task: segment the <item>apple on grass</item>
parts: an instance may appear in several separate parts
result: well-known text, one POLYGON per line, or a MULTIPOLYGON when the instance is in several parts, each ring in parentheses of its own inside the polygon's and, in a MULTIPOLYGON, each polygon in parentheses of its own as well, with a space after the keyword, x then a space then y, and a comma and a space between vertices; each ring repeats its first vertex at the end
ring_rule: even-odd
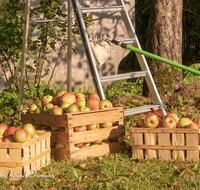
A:
POLYGON ((28 134, 29 132, 30 137, 34 136, 36 132, 35 127, 30 123, 28 123, 24 125, 23 128, 23 129, 27 130, 28 134))
POLYGON ((194 123, 188 118, 180 118, 177 126, 179 128, 186 128, 190 123, 194 123))
POLYGON ((17 129, 18 128, 12 127, 8 127, 10 128, 6 129, 5 133, 5 137, 10 136, 8 135, 13 135, 14 133, 17 129))
POLYGON ((60 106, 61 105, 60 100, 61 96, 66 93, 68 92, 64 90, 61 90, 57 92, 54 98, 54 105, 56 105, 60 106))
POLYGON ((29 137, 29 134, 27 130, 25 129, 18 129, 14 132, 13 136, 15 141, 18 142, 23 142, 21 143, 28 141, 29 137))
POLYGON ((137 122, 137 124, 139 127, 143 127, 145 124, 144 125, 144 120, 147 115, 148 114, 143 114, 145 115, 140 116, 137 122))
POLYGON ((78 132, 85 131, 87 130, 87 126, 85 125, 83 126, 74 127, 74 132, 78 132))
POLYGON ((46 104, 43 108, 44 113, 46 114, 50 114, 51 109, 55 106, 51 103, 47 103, 49 104, 46 104))
POLYGON ((101 128, 105 128, 112 127, 113 126, 113 122, 108 122, 104 123, 101 123, 100 126, 101 128))
POLYGON ((147 128, 154 128, 158 127, 159 123, 159 119, 158 116, 152 113, 149 114, 148 113, 144 120, 144 123, 147 128))
POLYGON ((198 125, 195 123, 190 123, 187 127, 187 128, 192 129, 199 129, 198 125))
POLYGON ((4 137, 6 129, 8 129, 6 125, 2 124, 0 124, 0 138, 4 137))
POLYGON ((177 126, 177 120, 172 116, 166 116, 163 120, 163 127, 166 128, 170 128, 170 129, 178 127, 177 126))
POLYGON ((106 100, 101 100, 99 104, 99 109, 108 109, 113 107, 111 102, 109 100, 105 99, 106 100))
POLYGON ((87 107, 91 110, 99 110, 99 108, 100 100, 96 97, 92 97, 88 99, 87 103, 87 107))
POLYGON ((67 102, 71 104, 77 103, 76 102, 76 95, 75 97, 74 93, 70 92, 66 92, 68 93, 63 94, 60 99, 60 103, 63 104, 61 103, 67 102))
POLYGON ((75 104, 71 104, 67 109, 67 113, 74 113, 79 112, 79 107, 75 104))
POLYGON ((47 95, 43 97, 41 102, 43 107, 49 103, 53 103, 54 98, 52 97, 54 96, 48 95, 47 95))

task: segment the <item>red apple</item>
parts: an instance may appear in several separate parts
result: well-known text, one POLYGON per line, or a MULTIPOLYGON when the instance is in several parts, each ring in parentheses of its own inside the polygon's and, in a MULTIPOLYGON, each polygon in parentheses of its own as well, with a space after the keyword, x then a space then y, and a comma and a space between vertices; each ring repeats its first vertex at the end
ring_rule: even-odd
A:
POLYGON ((55 106, 51 103, 47 103, 49 104, 46 104, 43 108, 44 113, 46 114, 50 114, 51 109, 55 106))
POLYGON ((94 97, 98 98, 100 102, 100 98, 98 94, 94 93, 90 93, 87 98, 87 102, 90 98, 94 97))
POLYGON ((137 122, 138 126, 141 127, 145 125, 144 122, 144 120, 147 115, 145 114, 141 116, 140 116, 137 122))
POLYGON ((195 123, 190 123, 187 127, 187 128, 192 129, 199 129, 198 125, 195 123))
POLYGON ((60 130, 58 130, 64 132, 65 131, 65 127, 60 127, 60 130))
POLYGON ((52 97, 54 96, 48 95, 47 95, 43 97, 41 102, 42 104, 42 106, 44 106, 48 104, 49 103, 53 103, 54 98, 52 97))
POLYGON ((91 142, 85 142, 81 148, 85 148, 90 146, 91 144, 91 142))
POLYGON ((6 125, 2 124, 0 124, 0 138, 1 138, 5 136, 5 132, 7 128, 8 129, 6 125))
POLYGON ((52 115, 63 115, 63 109, 59 107, 53 107, 50 112, 52 115))
POLYGON ((29 134, 27 130, 25 129, 18 129, 14 132, 13 136, 16 142, 22 142, 22 143, 27 141, 29 137, 29 134))
POLYGON ((66 112, 67 110, 67 113, 74 113, 79 112, 79 108, 76 104, 72 104, 67 108, 66 112))
POLYGON ((63 94, 60 99, 60 103, 63 104, 61 103, 67 102, 71 104, 77 103, 76 102, 76 95, 75 97, 74 93, 70 92, 66 92, 68 93, 63 94))
POLYGON ((81 148, 84 144, 85 143, 78 143, 80 144, 75 144, 75 147, 81 148))
POLYGON ((108 109, 113 107, 111 102, 109 100, 105 99, 106 100, 101 100, 99 104, 99 109, 108 109))
POLYGON ((113 126, 113 122, 108 122, 104 123, 101 123, 100 126, 101 128, 105 128, 112 127, 113 126))
POLYGON ((188 118, 183 118, 179 119, 179 121, 177 127, 180 128, 186 128, 190 123, 194 123, 188 118))
POLYGON ((163 127, 166 128, 176 128, 177 126, 177 120, 172 116, 166 116, 163 120, 163 127))
POLYGON ((16 142, 14 138, 13 139, 13 135, 10 135, 6 137, 3 139, 3 142, 16 142))
POLYGON ((158 127, 159 123, 159 119, 158 116, 152 113, 151 113, 147 115, 144 120, 144 123, 147 128, 154 128, 158 127))
POLYGON ((87 103, 85 99, 80 99, 82 100, 77 100, 79 101, 75 104, 77 104, 79 108, 84 107, 86 107, 87 103))
POLYGON ((63 90, 61 90, 57 92, 54 98, 54 104, 60 106, 60 104, 61 106, 60 99, 63 94, 67 93, 67 91, 63 90))
POLYGON ((85 125, 83 126, 74 127, 74 132, 78 132, 85 131, 87 130, 87 126, 85 125))
POLYGON ((200 119, 197 119, 196 123, 200 129, 200 119))
POLYGON ((6 129, 5 133, 5 137, 10 136, 8 135, 13 135, 14 133, 17 129, 18 128, 12 127, 8 127, 10 128, 6 129))
POLYGON ((99 101, 99 99, 95 97, 92 97, 88 99, 87 103, 87 107, 91 110, 99 110, 100 99, 99 101))
POLYGON ((30 123, 28 123, 24 125, 23 128, 23 129, 27 130, 27 131, 31 137, 35 135, 36 131, 34 126, 30 123))
POLYGON ((169 113, 164 117, 170 116, 174 117, 176 120, 178 124, 179 121, 179 117, 176 115, 178 114, 176 114, 172 112, 173 113, 169 113))

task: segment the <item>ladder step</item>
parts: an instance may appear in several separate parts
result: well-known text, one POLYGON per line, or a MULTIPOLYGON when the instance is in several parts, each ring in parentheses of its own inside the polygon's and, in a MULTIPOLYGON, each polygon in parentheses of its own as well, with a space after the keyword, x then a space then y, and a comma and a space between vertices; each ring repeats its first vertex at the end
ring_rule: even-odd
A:
MULTIPOLYGON (((128 39, 116 40, 116 41, 128 44, 131 44, 136 42, 136 39, 134 38, 130 38, 128 39)), ((110 43, 110 45, 115 45, 117 44, 110 43)))
POLYGON ((132 72, 123 74, 113 75, 108 77, 104 77, 100 78, 100 81, 103 82, 107 82, 119 80, 128 79, 135 78, 144 77, 148 75, 148 71, 140 71, 136 72, 132 72))
POLYGON ((43 23, 52 22, 61 21, 59 22, 63 21, 67 21, 71 19, 67 18, 63 18, 65 19, 48 19, 44 20, 46 19, 42 20, 31 20, 29 21, 30 25, 32 23, 43 23))
POLYGON ((89 7, 81 7, 82 14, 83 13, 88 13, 101 12, 105 12, 116 11, 120 11, 124 10, 124 7, 122 6, 111 6, 109 7, 91 7, 93 8, 89 7))
POLYGON ((124 111, 124 115, 127 116, 136 114, 148 112, 152 111, 151 108, 154 108, 156 110, 162 109, 160 104, 158 103, 154 103, 156 104, 147 105, 133 108, 125 109, 124 111))

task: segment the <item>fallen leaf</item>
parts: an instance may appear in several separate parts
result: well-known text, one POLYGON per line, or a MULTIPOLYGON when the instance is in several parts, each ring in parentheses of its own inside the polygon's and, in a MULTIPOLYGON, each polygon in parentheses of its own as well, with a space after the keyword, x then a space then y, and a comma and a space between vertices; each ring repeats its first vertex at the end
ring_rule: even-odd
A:
POLYGON ((59 183, 66 183, 66 180, 64 179, 59 179, 59 183))
POLYGON ((137 175, 134 173, 130 172, 126 172, 125 175, 137 175))
POLYGON ((84 163, 80 164, 80 167, 85 168, 86 164, 82 164, 84 163))
POLYGON ((171 186, 169 182, 166 183, 168 188, 171 186))
POLYGON ((80 175, 78 182, 81 182, 82 180, 81 176, 80 175))
POLYGON ((173 183, 175 184, 180 184, 180 181, 176 181, 176 182, 173 183))
POLYGON ((62 178, 62 175, 58 174, 57 177, 58 178, 62 178))
POLYGON ((45 190, 57 190, 57 189, 52 187, 47 189, 45 190))
POLYGON ((139 160, 140 164, 143 160, 143 157, 140 157, 139 160))
POLYGON ((111 182, 113 183, 120 183, 121 179, 116 179, 111 182))
POLYGON ((183 168, 181 168, 176 170, 180 173, 182 173, 186 175, 190 176, 194 174, 194 172, 189 169, 183 168))

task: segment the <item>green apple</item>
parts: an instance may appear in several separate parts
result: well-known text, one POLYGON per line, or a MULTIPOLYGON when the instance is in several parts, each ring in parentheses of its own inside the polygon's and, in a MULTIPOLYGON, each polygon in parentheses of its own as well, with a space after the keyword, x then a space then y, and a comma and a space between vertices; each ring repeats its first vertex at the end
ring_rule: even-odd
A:
POLYGON ((70 103, 66 102, 63 103, 59 106, 63 109, 63 113, 66 113, 67 108, 71 105, 70 103))
POLYGON ((36 111, 38 107, 36 104, 32 104, 29 109, 29 112, 32 113, 36 112, 36 111))
POLYGON ((89 111, 91 110, 87 107, 82 107, 78 110, 81 112, 84 112, 89 111))
POLYGON ((113 122, 108 122, 104 123, 101 123, 100 126, 101 128, 105 128, 112 127, 113 126, 113 122))
POLYGON ((78 101, 77 104, 79 108, 86 107, 87 103, 85 99, 82 99, 78 101))
POLYGON ((36 113, 43 113, 44 111, 43 110, 43 106, 42 108, 41 106, 37 108, 35 112, 36 113))
POLYGON ((36 131, 34 126, 30 123, 28 123, 24 125, 23 128, 24 129, 26 129, 31 137, 35 135, 36 131))
POLYGON ((50 114, 51 109, 55 106, 51 103, 47 103, 49 104, 46 104, 43 108, 44 113, 46 114, 50 114))
POLYGON ((98 124, 92 124, 87 126, 87 130, 94 130, 98 128, 98 124))

